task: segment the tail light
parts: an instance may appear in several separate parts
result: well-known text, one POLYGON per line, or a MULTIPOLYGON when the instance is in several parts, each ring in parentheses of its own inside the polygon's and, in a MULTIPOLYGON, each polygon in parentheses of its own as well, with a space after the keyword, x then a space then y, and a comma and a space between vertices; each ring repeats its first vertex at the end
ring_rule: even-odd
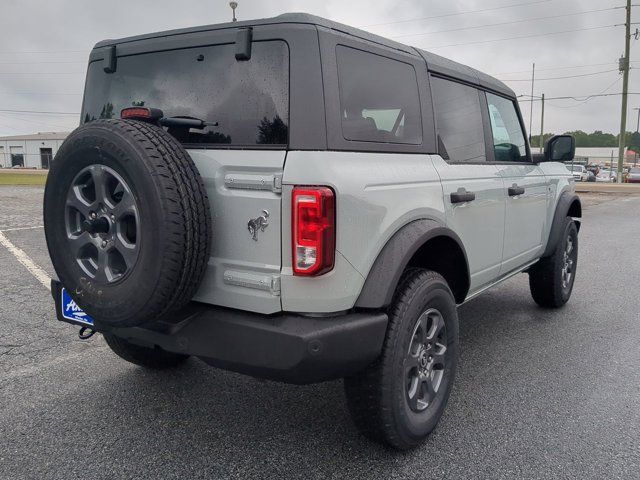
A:
POLYGON ((293 270, 295 275, 306 276, 320 275, 333 269, 335 254, 335 194, 329 187, 294 187, 292 197, 292 242, 293 270))
POLYGON ((163 117, 163 113, 161 109, 142 107, 129 107, 121 110, 121 119, 132 119, 137 120, 148 121, 154 123, 158 120, 163 117))

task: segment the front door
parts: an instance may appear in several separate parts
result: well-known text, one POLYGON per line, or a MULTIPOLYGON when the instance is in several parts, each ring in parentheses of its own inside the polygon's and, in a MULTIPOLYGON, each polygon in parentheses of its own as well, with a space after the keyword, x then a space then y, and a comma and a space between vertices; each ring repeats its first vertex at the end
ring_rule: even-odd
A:
POLYGON ((499 174, 497 166, 487 162, 485 134, 483 123, 481 103, 483 93, 473 87, 433 75, 430 80, 433 100, 440 156, 434 156, 434 165, 441 179, 447 222, 447 226, 459 235, 465 247, 470 271, 470 294, 493 281, 499 276, 502 259, 505 210, 505 200, 503 192, 503 180, 499 174))
POLYGON ((547 208, 548 190, 546 179, 541 169, 532 162, 527 151, 525 136, 521 120, 513 100, 490 93, 486 93, 487 108, 490 119, 493 154, 498 171, 504 182, 504 194, 506 202, 506 209, 503 256, 501 273, 505 274, 518 268, 537 258, 543 246, 547 208))

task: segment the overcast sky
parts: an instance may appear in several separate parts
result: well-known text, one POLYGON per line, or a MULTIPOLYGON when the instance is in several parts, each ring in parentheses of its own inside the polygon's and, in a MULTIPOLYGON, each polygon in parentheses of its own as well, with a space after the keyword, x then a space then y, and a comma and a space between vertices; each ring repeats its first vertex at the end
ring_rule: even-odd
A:
MULTIPOLYGON (((624 26, 624 17, 623 0, 387 0, 371 1, 361 0, 289 1, 240 0, 237 14, 240 20, 267 17, 293 11, 313 13, 426 49, 489 73, 504 81, 519 94, 530 95, 531 63, 536 62, 535 96, 545 92, 546 97, 571 96, 621 92, 622 80, 617 71, 617 60, 624 51, 624 26)), ((227 0, 2 0, 0 11, 0 110, 29 110, 79 113, 89 50, 99 40, 177 28, 228 21, 232 15, 227 0)), ((558 133, 569 130, 619 132, 621 99, 618 95, 591 99, 583 103, 570 100, 549 100, 545 107, 545 131, 558 133)), ((0 111, 0 135, 70 130, 77 126, 79 115, 29 115, 0 111)), ((640 93, 640 42, 632 40, 632 68, 628 91, 640 93)), ((628 130, 635 130, 640 94, 629 96, 628 130)), ((533 133, 540 133, 540 105, 537 101, 533 111, 533 133)), ((529 123, 529 103, 522 97, 521 106, 525 122, 529 123)), ((632 22, 640 21, 640 7, 635 7, 632 22)))

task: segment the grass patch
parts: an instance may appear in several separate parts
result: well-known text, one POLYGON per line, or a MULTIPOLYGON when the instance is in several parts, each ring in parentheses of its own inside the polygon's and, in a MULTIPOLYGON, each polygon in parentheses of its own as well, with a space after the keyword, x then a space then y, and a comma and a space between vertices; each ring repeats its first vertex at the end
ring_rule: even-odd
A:
POLYGON ((16 185, 18 186, 27 185, 44 186, 46 181, 47 176, 47 172, 31 172, 27 173, 17 172, 10 172, 0 171, 0 185, 16 185))

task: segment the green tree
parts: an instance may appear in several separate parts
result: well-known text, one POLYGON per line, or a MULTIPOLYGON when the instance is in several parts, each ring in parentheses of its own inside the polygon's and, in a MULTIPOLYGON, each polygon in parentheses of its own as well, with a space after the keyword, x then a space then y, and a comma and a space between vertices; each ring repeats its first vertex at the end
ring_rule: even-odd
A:
MULTIPOLYGON (((539 142, 540 140, 540 135, 535 135, 531 137, 530 146, 533 148, 539 148, 540 144, 539 142)), ((545 133, 543 136, 543 146, 549 138, 550 138, 555 134, 553 133, 545 133)))
POLYGON ((107 102, 103 107, 99 118, 104 119, 109 119, 113 118, 113 110, 114 106, 111 102, 107 102))
POLYGON ((640 132, 627 132, 625 139, 625 146, 636 152, 640 152, 640 132))

